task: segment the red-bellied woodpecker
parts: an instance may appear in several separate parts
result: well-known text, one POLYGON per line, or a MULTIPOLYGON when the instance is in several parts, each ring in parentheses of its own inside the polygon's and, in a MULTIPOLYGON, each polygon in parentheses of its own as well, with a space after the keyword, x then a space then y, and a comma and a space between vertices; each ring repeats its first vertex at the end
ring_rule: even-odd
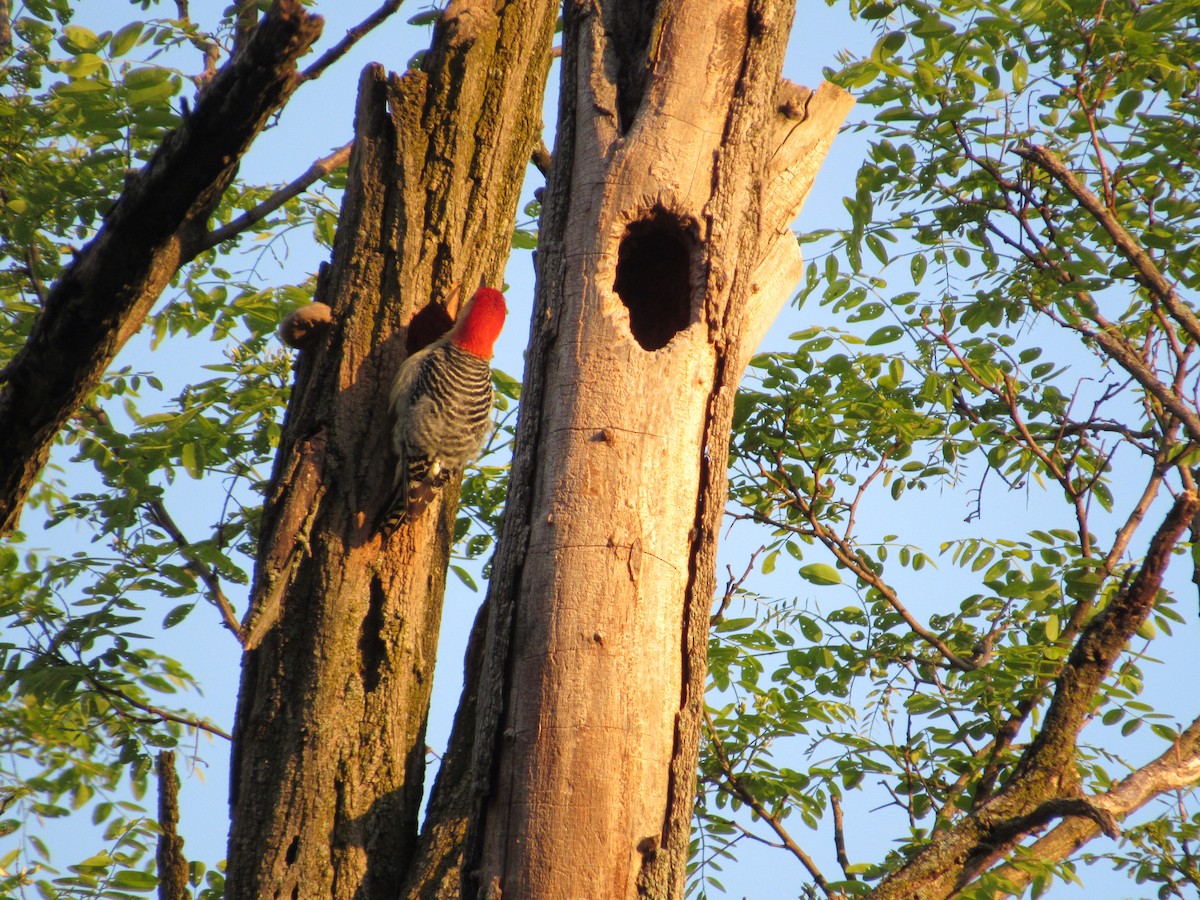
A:
POLYGON ((403 522, 415 520, 450 477, 479 454, 491 430, 493 398, 490 363, 494 344, 504 323, 506 308, 503 295, 495 289, 480 287, 460 314, 453 328, 439 340, 408 358, 401 367, 391 389, 392 443, 397 459, 392 497, 380 529, 387 535, 403 522))

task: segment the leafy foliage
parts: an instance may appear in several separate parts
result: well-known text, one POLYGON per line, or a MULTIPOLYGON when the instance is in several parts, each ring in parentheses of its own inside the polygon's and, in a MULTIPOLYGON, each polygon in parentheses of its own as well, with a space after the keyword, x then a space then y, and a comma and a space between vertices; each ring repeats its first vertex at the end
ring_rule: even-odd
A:
MULTIPOLYGON (((188 383, 184 367, 165 364, 151 373, 127 366, 110 373, 61 438, 52 465, 32 498, 25 520, 53 529, 51 552, 30 541, 0 548, 0 739, 7 750, 0 779, 1 831, 21 841, 0 860, 0 894, 34 886, 42 896, 132 897, 155 889, 153 850, 157 826, 142 803, 156 751, 221 729, 188 711, 182 694, 200 688, 179 662, 156 649, 156 634, 186 622, 198 605, 235 628, 235 610, 225 593, 247 582, 254 555, 261 496, 290 385, 290 358, 269 337, 285 312, 311 298, 312 280, 264 289, 260 268, 286 259, 288 231, 330 241, 336 218, 335 201, 311 191, 248 229, 258 239, 247 253, 236 252, 246 234, 202 255, 177 275, 173 292, 147 322, 151 346, 184 361, 195 357, 182 341, 207 334, 224 357, 188 383), (74 846, 65 868, 40 836, 43 820, 90 814, 102 847, 74 846), (197 503, 194 482, 211 485, 207 535, 190 534, 196 517, 172 518, 197 503)), ((122 189, 126 172, 144 164, 179 117, 177 103, 190 79, 165 62, 192 59, 181 51, 230 46, 233 8, 210 34, 185 19, 135 21, 113 31, 97 32, 73 21, 71 3, 58 1, 18 4, 12 26, 13 52, 0 69, 0 153, 15 163, 0 170, 0 302, 0 352, 6 360, 16 353, 65 261, 93 235, 122 189)), ((236 183, 213 217, 220 226, 269 197, 276 187, 236 183)), ((219 897, 222 875, 194 862, 194 884, 219 897)))
MULTIPOLYGON (((714 710, 698 808, 706 871, 748 834, 789 847, 792 817, 833 832, 841 876, 830 880, 803 850, 792 849, 819 892, 857 895, 937 841, 1004 789, 1040 726, 1072 648, 1093 619, 1122 597, 1172 494, 1195 489, 1197 446, 1194 290, 1197 286, 1197 122, 1200 75, 1193 54, 1200 21, 1185 3, 903 2, 852 4, 852 11, 878 28, 874 50, 831 76, 875 112, 858 127, 871 141, 848 207, 850 227, 803 236, 816 252, 799 300, 818 299, 831 323, 792 334, 790 349, 759 355, 739 399, 732 462, 732 518, 769 527, 760 569, 769 592, 791 573, 810 583, 803 599, 771 599, 732 580, 710 648, 714 710), (842 821, 840 797, 881 782, 901 816, 893 832, 898 847, 879 862, 852 862, 841 842, 864 822, 842 821), (939 531, 926 493, 940 495, 939 516, 956 497, 967 518, 936 548, 917 547, 912 535, 939 531), (810 761, 794 771, 772 761, 802 754, 810 761), (732 819, 724 810, 745 805, 756 815, 732 819), (961 536, 991 527, 994 536, 961 536)), ((1084 793, 1101 795, 1180 737, 1174 718, 1197 710, 1159 711, 1142 697, 1153 652, 1185 620, 1176 597, 1183 577, 1159 592, 1156 607, 1089 703, 1091 725, 1073 755, 1084 793), (1129 758, 1123 742, 1145 725, 1153 735, 1129 758)), ((1163 852, 1185 840, 1192 813, 1173 812, 1128 831, 1123 849, 1088 853, 1168 886, 1189 882, 1190 855, 1163 852)), ((1027 844, 976 884, 981 897, 1078 878, 1070 861, 1040 855, 1027 844)), ((1174 809, 1195 811, 1195 796, 1183 790, 1174 809)))

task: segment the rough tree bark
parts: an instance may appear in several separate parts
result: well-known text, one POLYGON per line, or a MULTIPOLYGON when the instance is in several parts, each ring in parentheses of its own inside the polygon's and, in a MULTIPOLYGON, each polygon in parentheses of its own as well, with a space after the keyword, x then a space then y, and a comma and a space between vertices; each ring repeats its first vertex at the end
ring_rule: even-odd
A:
POLYGON ((388 446, 387 391, 419 320, 446 314, 437 303, 456 284, 498 283, 509 247, 520 183, 537 134, 557 7, 548 0, 502 4, 457 0, 442 14, 424 70, 391 77, 373 66, 361 78, 354 151, 331 265, 319 281, 317 298, 331 306, 332 325, 301 354, 264 516, 251 608, 245 624, 248 641, 234 735, 227 897, 393 898, 413 851, 425 763, 424 733, 457 493, 452 483, 419 519, 382 542, 374 527, 389 492, 394 462, 388 446))
POLYGON ((540 232, 538 287, 510 491, 489 593, 490 623, 480 694, 473 789, 487 798, 474 820, 464 868, 464 897, 682 897, 695 779, 717 532, 726 497, 726 460, 734 394, 745 364, 803 274, 798 245, 789 228, 852 100, 828 84, 814 93, 779 79, 793 9, 791 0, 664 0, 660 3, 569 0, 565 7, 560 121, 540 232))
POLYGON ((52 287, 26 344, 0 374, 0 536, 16 529, 24 501, 45 464, 57 433, 95 388, 120 349, 138 329, 176 270, 204 248, 205 224, 237 171, 238 162, 269 118, 284 106, 299 82, 295 63, 320 36, 323 19, 304 12, 297 0, 279 0, 200 94, 193 108, 140 171, 134 175, 94 239, 79 252, 52 287))

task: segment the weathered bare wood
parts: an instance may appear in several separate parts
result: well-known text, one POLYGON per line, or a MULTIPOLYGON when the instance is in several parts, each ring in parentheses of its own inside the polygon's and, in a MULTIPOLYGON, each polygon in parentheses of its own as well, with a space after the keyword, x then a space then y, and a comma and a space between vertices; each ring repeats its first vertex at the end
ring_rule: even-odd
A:
MULTIPOLYGON (((550 0, 497 7, 488 0, 457 0, 442 14, 424 70, 398 77, 371 66, 361 80, 355 139, 334 253, 317 293, 330 309, 330 325, 304 345, 267 500, 252 602, 245 626, 248 647, 236 723, 227 897, 395 898, 414 856, 425 763, 424 736, 449 548, 457 505, 454 484, 418 519, 384 540, 373 529, 389 493, 393 460, 388 443, 387 390, 405 354, 407 325, 425 304, 445 298, 454 284, 498 283, 510 243, 521 179, 537 133, 555 14, 550 0)), ((412 866, 437 878, 438 868, 412 866)))
POLYGON ((322 18, 305 13, 297 0, 277 0, 243 46, 206 86, 189 115, 169 134, 150 161, 132 179, 96 236, 81 250, 54 285, 24 347, 3 370, 4 385, 0 388, 0 536, 16 528, 24 500, 46 461, 55 436, 93 390, 121 347, 138 329, 174 273, 197 252, 205 223, 236 171, 239 160, 270 117, 285 104, 298 83, 295 63, 321 34, 322 18))
POLYGON ((715 543, 726 492, 726 459, 734 390, 753 348, 800 278, 800 253, 789 227, 852 100, 829 86, 812 96, 778 78, 793 7, 782 0, 666 0, 657 6, 572 2, 565 9, 560 123, 540 234, 538 295, 510 491, 488 601, 492 608, 479 717, 474 789, 489 793, 468 847, 464 896, 563 897, 601 897, 682 897, 703 694, 708 619, 715 582, 715 543))

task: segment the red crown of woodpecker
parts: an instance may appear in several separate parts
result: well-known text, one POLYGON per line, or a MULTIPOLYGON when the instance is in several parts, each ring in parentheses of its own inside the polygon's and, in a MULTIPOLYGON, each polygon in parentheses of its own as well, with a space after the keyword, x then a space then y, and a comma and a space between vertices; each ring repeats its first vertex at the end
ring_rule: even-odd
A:
POLYGON ((494 344, 503 326, 507 311, 503 295, 500 291, 482 286, 475 293, 452 330, 451 341, 456 347, 483 359, 490 359, 493 355, 494 344))

